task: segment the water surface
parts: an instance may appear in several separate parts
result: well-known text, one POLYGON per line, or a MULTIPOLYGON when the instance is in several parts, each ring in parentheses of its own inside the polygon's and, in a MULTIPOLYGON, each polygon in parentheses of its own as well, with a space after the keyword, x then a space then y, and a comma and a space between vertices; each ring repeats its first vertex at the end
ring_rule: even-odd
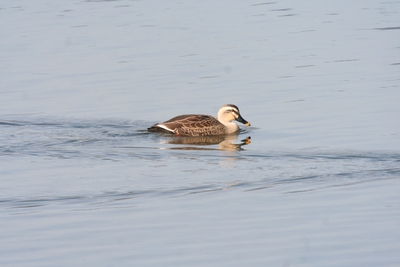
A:
POLYGON ((2 25, 0 107, 0 264, 6 266, 316 266, 398 266, 400 262, 400 214, 400 161, 399 48, 398 38, 400 2, 304 2, 288 1, 260 2, 220 1, 216 2, 82 1, 50 2, 44 1, 4 1, 0 6, 2 25), (249 136, 252 142, 237 149, 219 145, 221 140, 201 140, 183 139, 146 132, 146 127, 184 113, 216 114, 220 106, 227 103, 238 105, 244 118, 253 124, 228 140, 236 145, 249 136))

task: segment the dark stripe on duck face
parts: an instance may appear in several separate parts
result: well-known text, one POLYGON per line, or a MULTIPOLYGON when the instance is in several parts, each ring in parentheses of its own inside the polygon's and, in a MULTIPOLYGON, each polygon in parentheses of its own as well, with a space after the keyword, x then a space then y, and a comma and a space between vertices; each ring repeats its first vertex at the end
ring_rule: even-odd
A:
POLYGON ((236 116, 233 116, 236 118, 240 116, 239 112, 237 112, 239 111, 234 109, 231 109, 227 110, 223 113, 232 113, 236 116))

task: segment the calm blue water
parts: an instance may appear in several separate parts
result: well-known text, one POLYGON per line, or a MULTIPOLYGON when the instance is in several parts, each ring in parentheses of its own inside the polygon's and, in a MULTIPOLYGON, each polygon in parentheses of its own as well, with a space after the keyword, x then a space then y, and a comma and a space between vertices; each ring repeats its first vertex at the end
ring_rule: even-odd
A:
POLYGON ((369 1, 302 2, 292 1, 258 2, 222 1, 182 2, 142 1, 68 1, 60 3, 49 1, 4 1, 0 4, 1 32, 0 94, 0 266, 377 266, 399 266, 400 262, 400 124, 399 55, 400 1, 383 2, 369 1), (148 133, 145 128, 183 113, 216 114, 220 106, 227 103, 238 105, 244 118, 252 123, 252 127, 244 127, 238 136, 224 142, 237 144, 249 136, 252 142, 239 148, 216 140, 193 140, 148 133))

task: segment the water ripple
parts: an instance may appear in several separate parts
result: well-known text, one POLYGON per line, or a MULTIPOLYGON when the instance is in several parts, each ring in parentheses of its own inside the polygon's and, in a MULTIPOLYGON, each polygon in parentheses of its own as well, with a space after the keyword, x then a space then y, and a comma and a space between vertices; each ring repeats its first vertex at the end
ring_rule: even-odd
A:
MULTIPOLYGON (((22 173, 22 177, 31 177, 30 170, 37 170, 40 175, 32 180, 25 178, 25 183, 35 185, 36 180, 44 184, 38 192, 51 192, 55 189, 48 184, 65 181, 74 181, 68 194, 60 186, 53 195, 36 193, 28 191, 20 197, 6 192, 0 199, 0 206, 12 210, 21 209, 33 210, 40 207, 65 204, 91 208, 106 208, 117 205, 121 207, 136 205, 153 199, 198 196, 236 191, 251 192, 273 189, 282 194, 297 193, 375 181, 385 179, 400 179, 400 156, 399 152, 357 151, 275 151, 257 150, 256 144, 246 151, 219 151, 215 149, 194 150, 174 149, 164 140, 169 137, 146 133, 145 128, 152 122, 120 120, 95 120, 79 121, 48 119, 4 120, 0 122, 0 156, 4 162, 14 164, 5 171, 5 178, 22 173), (89 180, 82 193, 81 177, 87 176, 89 180), (125 182, 124 177, 131 179, 129 183, 125 182)), ((2 182, 12 181, 7 179, 2 182)))

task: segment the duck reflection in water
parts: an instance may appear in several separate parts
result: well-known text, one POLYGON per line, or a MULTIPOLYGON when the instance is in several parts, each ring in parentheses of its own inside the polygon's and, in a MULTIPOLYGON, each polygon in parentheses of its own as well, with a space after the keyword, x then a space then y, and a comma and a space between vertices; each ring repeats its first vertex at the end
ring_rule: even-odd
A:
POLYGON ((230 134, 232 135, 218 136, 207 136, 185 137, 173 137, 168 140, 163 140, 163 143, 181 145, 191 145, 189 146, 183 146, 168 148, 174 150, 219 150, 232 151, 243 150, 242 146, 249 145, 251 142, 251 137, 249 136, 238 143, 233 142, 238 138, 238 134, 230 134), (213 145, 218 145, 218 148, 211 148, 205 146, 211 146, 213 145))

